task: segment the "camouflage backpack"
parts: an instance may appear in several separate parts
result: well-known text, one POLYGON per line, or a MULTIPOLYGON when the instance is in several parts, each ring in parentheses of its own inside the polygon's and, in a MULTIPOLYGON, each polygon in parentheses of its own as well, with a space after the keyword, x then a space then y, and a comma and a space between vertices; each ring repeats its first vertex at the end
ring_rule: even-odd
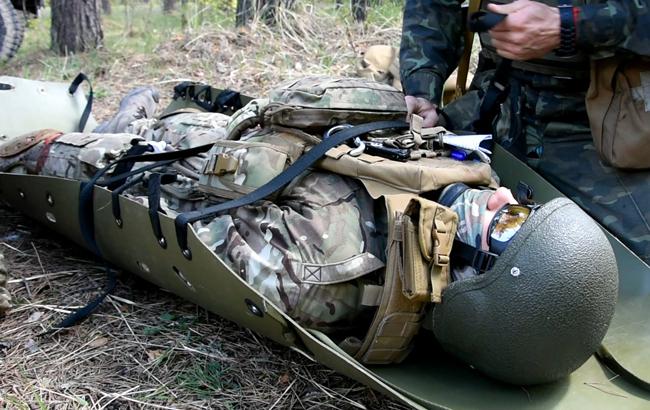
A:
POLYGON ((406 111, 403 94, 390 86, 366 79, 354 78, 335 78, 323 76, 312 76, 283 83, 270 91, 269 97, 252 100, 243 108, 234 113, 227 125, 227 141, 218 141, 209 154, 200 178, 200 187, 209 193, 228 198, 235 198, 249 193, 281 173, 297 159, 309 147, 320 142, 323 131, 339 124, 356 124, 382 120, 405 119, 406 111))
POLYGON ((268 105, 264 111, 265 123, 277 124, 290 127, 312 129, 318 127, 331 127, 342 123, 351 124, 365 123, 374 121, 404 119, 406 115, 406 107, 403 94, 391 86, 370 80, 358 78, 337 78, 318 76, 313 76, 283 83, 271 91, 268 105))

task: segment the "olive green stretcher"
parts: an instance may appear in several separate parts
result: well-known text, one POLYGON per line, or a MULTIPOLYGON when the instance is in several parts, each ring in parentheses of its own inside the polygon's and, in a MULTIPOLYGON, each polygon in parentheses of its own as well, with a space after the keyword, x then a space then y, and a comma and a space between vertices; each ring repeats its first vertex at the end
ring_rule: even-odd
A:
MULTIPOLYGON (((315 360, 372 388, 394 397, 416 408, 489 409, 539 409, 556 408, 579 409, 645 409, 650 408, 650 393, 612 372, 593 356, 580 368, 567 378, 548 385, 520 387, 497 382, 444 354, 424 331, 418 338, 415 350, 406 361, 398 365, 366 366, 360 364, 341 350, 324 334, 312 331, 298 325, 225 266, 197 237, 191 229, 188 240, 194 256, 190 261, 183 257, 175 241, 169 241, 167 248, 162 248, 149 227, 148 209, 142 205, 123 197, 119 198, 122 214, 122 227, 116 224, 110 207, 111 195, 106 188, 94 187, 94 211, 96 240, 103 256, 113 263, 214 312, 264 335, 283 345, 298 349, 315 360)), ((630 373, 642 381, 650 380, 650 298, 650 268, 612 236, 607 234, 615 251, 620 272, 619 299, 614 319, 603 343, 609 353, 630 373)), ((57 178, 0 173, 0 197, 21 211, 85 247, 79 224, 78 208, 80 181, 57 178)), ((515 186, 520 179, 534 187, 536 199, 541 202, 562 195, 529 168, 497 146, 493 164, 506 186, 515 186)), ((174 219, 161 214, 162 231, 166 237, 174 238, 174 219)))

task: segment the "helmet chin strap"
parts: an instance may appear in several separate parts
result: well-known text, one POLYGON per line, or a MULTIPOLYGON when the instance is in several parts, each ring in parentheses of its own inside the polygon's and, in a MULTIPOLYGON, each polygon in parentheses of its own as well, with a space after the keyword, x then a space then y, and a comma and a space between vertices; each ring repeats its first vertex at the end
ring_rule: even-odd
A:
POLYGON ((461 262, 459 265, 471 266, 476 270, 478 274, 482 274, 490 270, 496 262, 498 255, 494 253, 477 248, 460 241, 461 240, 456 239, 453 244, 452 251, 450 256, 452 261, 456 263, 461 262))

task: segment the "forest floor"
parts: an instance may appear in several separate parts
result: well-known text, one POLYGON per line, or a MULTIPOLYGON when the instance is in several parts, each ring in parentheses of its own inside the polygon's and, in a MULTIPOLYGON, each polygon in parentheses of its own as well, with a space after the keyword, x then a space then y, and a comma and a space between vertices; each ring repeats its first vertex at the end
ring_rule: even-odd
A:
MULTIPOLYGON (((119 272, 117 289, 88 320, 70 329, 46 336, 40 335, 67 314, 90 300, 106 283, 102 263, 82 249, 22 216, 18 211, 2 205, 0 209, 0 247, 10 271, 10 286, 14 306, 0 322, 0 407, 23 409, 114 408, 184 408, 265 409, 316 408, 402 409, 406 407, 299 354, 141 280, 127 272, 119 272)), ((283 12, 275 28, 254 22, 248 29, 237 30, 232 27, 232 10, 211 11, 210 3, 187 2, 182 10, 163 16, 159 3, 152 2, 114 6, 112 15, 104 17, 105 47, 88 53, 61 57, 49 51, 49 12, 46 8, 40 18, 31 22, 23 46, 14 60, 0 67, 1 74, 37 79, 68 82, 81 70, 92 79, 95 92, 94 116, 100 121, 109 118, 117 109, 121 97, 135 86, 152 85, 161 90, 161 108, 170 100, 173 86, 183 80, 201 81, 221 88, 230 88, 251 95, 263 95, 279 81, 308 74, 353 75, 360 54, 369 44, 399 44, 401 2, 387 2, 380 8, 371 10, 366 25, 351 23, 348 10, 335 10, 329 2, 304 3, 296 12, 283 12)))

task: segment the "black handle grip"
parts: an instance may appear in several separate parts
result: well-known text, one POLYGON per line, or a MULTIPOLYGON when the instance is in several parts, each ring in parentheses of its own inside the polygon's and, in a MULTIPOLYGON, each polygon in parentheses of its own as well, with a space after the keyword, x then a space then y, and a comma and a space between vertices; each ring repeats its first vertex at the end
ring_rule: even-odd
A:
POLYGON ((502 14, 486 11, 479 11, 474 13, 469 17, 468 26, 470 31, 475 32, 484 32, 488 31, 503 21, 507 16, 507 14, 502 14))

